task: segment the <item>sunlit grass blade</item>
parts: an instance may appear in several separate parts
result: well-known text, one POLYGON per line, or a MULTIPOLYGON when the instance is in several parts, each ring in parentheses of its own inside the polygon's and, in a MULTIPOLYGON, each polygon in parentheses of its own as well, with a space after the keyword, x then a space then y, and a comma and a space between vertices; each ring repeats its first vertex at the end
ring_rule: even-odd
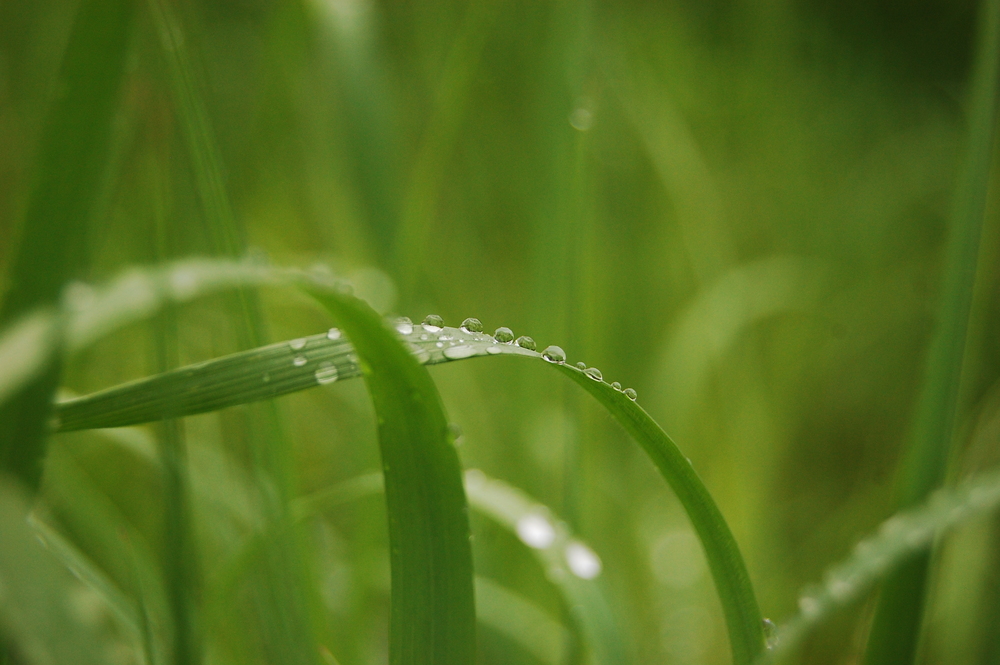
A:
MULTIPOLYGON (((574 620, 579 626, 583 639, 594 655, 594 662, 603 665, 613 665, 631 662, 626 644, 599 580, 602 564, 596 553, 572 534, 567 525, 546 506, 506 483, 489 477, 476 468, 464 473, 465 490, 471 507, 495 521, 517 537, 529 548, 554 585, 558 588, 574 620)), ((380 474, 367 474, 343 482, 300 499, 296 505, 296 515, 300 520, 383 490, 380 474)))
MULTIPOLYGON (((0 325, 7 325, 37 307, 54 305, 65 282, 79 275, 86 264, 86 232, 107 161, 112 121, 123 74, 134 7, 133 0, 87 0, 79 5, 64 55, 60 75, 61 94, 56 98, 46 123, 41 143, 38 174, 29 200, 0 313, 0 325)), ((47 420, 53 394, 58 384, 60 371, 57 357, 49 355, 49 363, 0 410, 0 468, 17 476, 29 487, 36 490, 41 476, 47 420)))
POLYGON ((334 315, 354 344, 377 415, 389 528, 391 579, 389 658, 390 665, 471 665, 475 658, 475 615, 472 559, 466 501, 459 462, 441 400, 429 375, 378 314, 362 301, 333 289, 313 288, 308 290, 334 315))
MULTIPOLYGON (((981 4, 980 35, 970 90, 969 125, 966 149, 960 169, 949 222, 942 291, 937 309, 937 319, 924 370, 924 382, 913 425, 910 445, 903 459, 897 492, 898 506, 905 508, 921 501, 944 481, 957 416, 962 364, 972 301, 980 239, 989 185, 989 177, 1000 99, 1000 0, 985 0, 981 4)), ((865 662, 869 665, 907 665, 914 661, 920 633, 930 558, 929 551, 914 556, 885 581, 866 649, 865 662)))
POLYGON ((1000 473, 993 472, 964 483, 954 490, 938 490, 921 506, 894 516, 882 524, 877 533, 857 543, 850 558, 827 570, 822 584, 806 589, 799 601, 800 612, 779 629, 775 646, 761 662, 784 660, 793 655, 807 637, 834 614, 858 601, 882 579, 894 572, 902 562, 912 558, 915 553, 926 552, 941 533, 1000 507, 1000 473))

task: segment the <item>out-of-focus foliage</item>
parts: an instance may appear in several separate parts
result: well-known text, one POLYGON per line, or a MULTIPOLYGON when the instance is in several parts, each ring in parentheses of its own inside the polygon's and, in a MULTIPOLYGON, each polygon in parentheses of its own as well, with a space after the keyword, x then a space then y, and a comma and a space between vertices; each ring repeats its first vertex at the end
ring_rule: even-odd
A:
MULTIPOLYGON (((555 345, 638 391, 640 402, 674 438, 706 482, 742 548, 764 614, 778 620, 796 612, 798 593, 892 511, 892 487, 915 404, 939 286, 945 228, 961 144, 976 11, 972 0, 723 2, 371 2, 364 0, 155 0, 137 5, 124 83, 82 255, 86 281, 105 280, 127 266, 183 256, 244 252, 284 265, 329 264, 379 311, 419 319, 431 311, 453 326, 469 315, 555 345)), ((726 663, 729 657, 721 609, 695 537, 678 503, 639 448, 575 387, 528 363, 471 361, 431 369, 451 421, 461 426, 461 463, 518 487, 562 515, 601 557, 604 587, 637 662, 726 663)), ((247 554, 249 537, 272 519, 267 488, 282 500, 313 493, 379 468, 373 413, 362 383, 345 381, 275 401, 291 473, 260 459, 261 410, 242 406, 185 419, 202 639, 213 662, 253 662, 259 643, 286 633, 254 583, 269 570, 247 554)), ((149 460, 159 428, 53 436, 40 498, 46 518, 131 596, 158 608, 166 593, 148 581, 164 551, 163 487, 149 460)), ((302 532, 302 570, 288 577, 314 581, 308 631, 344 665, 384 662, 387 645, 389 560, 383 503, 365 498, 323 513, 302 532)), ((40 142, 77 2, 36 1, 0 3, 0 267, 12 267, 30 192, 40 176, 40 142)), ((933 663, 987 662, 1000 651, 990 621, 1000 614, 1000 522, 967 524, 945 542, 937 557, 922 657, 933 663)), ((71 358, 61 383, 81 394, 161 371, 163 336, 174 337, 178 365, 213 358, 248 346, 242 312, 220 296, 177 309, 173 325, 158 321, 130 327, 71 358)), ((951 476, 964 477, 996 465, 1000 419, 997 207, 988 208, 951 476)), ((568 627, 571 614, 528 551, 507 531, 472 514, 476 574, 517 593, 568 627)), ((261 294, 263 343, 319 333, 331 323, 305 296, 276 290, 261 294)), ((805 648, 809 663, 840 663, 861 651, 871 604, 829 623, 805 648)), ((535 656, 502 631, 480 626, 480 663, 533 663, 535 656)), ((108 633, 115 612, 73 590, 88 603, 85 615, 108 633)), ((548 651, 573 662, 581 648, 556 633, 548 651)), ((135 662, 123 635, 100 635, 121 662, 135 662)), ((24 504, 19 489, 2 506, 24 504)))

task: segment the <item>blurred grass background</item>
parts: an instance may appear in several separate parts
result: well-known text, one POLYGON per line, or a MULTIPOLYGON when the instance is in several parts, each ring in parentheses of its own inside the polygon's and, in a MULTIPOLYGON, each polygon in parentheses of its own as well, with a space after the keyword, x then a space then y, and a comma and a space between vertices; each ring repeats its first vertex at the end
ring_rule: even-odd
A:
MULTIPOLYGON (((713 492, 742 547, 765 615, 779 620, 795 611, 797 592, 891 512, 894 477, 915 401, 939 283, 945 225, 961 141, 976 8, 970 0, 602 3, 498 1, 410 3, 357 0, 158 0, 139 4, 105 173, 81 254, 85 280, 102 280, 126 267, 178 256, 250 252, 282 265, 330 264, 381 312, 412 317, 440 313, 451 326, 468 316, 552 343, 639 392, 639 400, 678 442, 713 492)), ((534 495, 565 517, 602 557, 608 593, 638 662, 725 663, 728 650, 718 602, 684 513, 640 450, 574 388, 525 363, 476 361, 433 369, 451 419, 463 429, 461 460, 534 495)), ((38 163, 38 147, 76 2, 0 2, 0 262, 10 267, 38 163)), ((332 511, 316 524, 307 548, 318 589, 315 632, 343 664, 383 662, 386 638, 388 570, 382 503, 368 498, 332 511)), ((134 475, 135 463, 104 433, 80 433, 53 439, 44 490, 68 532, 106 568, 128 579, 128 559, 95 533, 122 519, 157 547, 163 514, 157 480, 134 475), (95 506, 68 500, 73 481, 89 487, 95 506)), ((940 552, 922 658, 935 663, 984 662, 999 649, 989 627, 1000 606, 997 522, 963 528, 940 552)), ((371 409, 362 383, 348 381, 278 400, 293 472, 287 492, 305 495, 378 468, 371 409)), ((214 486, 253 517, 255 498, 228 491, 256 472, 253 408, 186 419, 196 533, 206 588, 212 586, 246 533, 197 498, 198 483, 214 486)), ((957 478, 995 465, 1000 418, 997 208, 988 209, 960 417, 957 478)), ((131 329, 71 360, 62 383, 82 394, 159 371, 160 323, 131 329)), ((559 597, 514 537, 474 517, 476 569, 562 617, 559 597)), ((177 361, 194 363, 248 346, 232 308, 221 298, 176 312, 177 361)), ((283 292, 262 294, 264 343, 319 332, 330 323, 306 298, 283 292)), ((249 601, 236 612, 218 600, 203 610, 223 662, 248 658, 239 620, 266 622, 267 611, 249 601)), ((809 663, 849 662, 864 645, 865 622, 854 615, 829 626, 809 647, 809 663)), ((536 662, 501 634, 481 630, 481 663, 536 662)))

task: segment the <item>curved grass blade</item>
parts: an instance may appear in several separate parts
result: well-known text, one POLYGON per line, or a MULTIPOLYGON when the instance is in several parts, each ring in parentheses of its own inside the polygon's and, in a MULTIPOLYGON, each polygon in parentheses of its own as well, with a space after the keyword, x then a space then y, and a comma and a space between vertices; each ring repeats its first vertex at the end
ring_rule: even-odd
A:
POLYGON ((516 592, 502 586, 487 578, 477 577, 475 581, 478 619, 482 625, 488 626, 521 646, 541 662, 556 665, 563 663, 564 646, 569 636, 565 627, 536 605, 516 592))
MULTIPOLYGON (((464 482, 469 505, 507 529, 529 547, 553 584, 557 587, 599 665, 616 665, 631 662, 626 644, 621 634, 613 613, 597 578, 601 570, 601 560, 589 547, 573 536, 566 524, 553 515, 550 509, 509 484, 490 478, 478 469, 470 469, 464 473, 464 482)), ((353 478, 299 500, 294 511, 300 520, 317 513, 382 491, 381 475, 374 473, 353 478)))
MULTIPOLYGON (((285 350, 276 345, 258 359, 253 350, 135 382, 57 405, 65 429, 87 421, 91 427, 112 427, 162 418, 158 399, 169 390, 185 392, 194 411, 176 415, 206 411, 247 401, 265 398, 260 387, 260 377, 275 367, 282 368, 282 386, 290 392, 322 384, 317 375, 325 363, 336 368, 338 380, 359 374, 350 348, 330 345, 339 340, 319 335, 287 343, 285 350), (294 345, 305 360, 297 368, 291 350, 294 345), (186 378, 179 374, 188 371, 196 373, 186 378), (215 376, 216 368, 223 376, 215 376)), ((702 542, 727 622, 734 662, 739 665, 751 662, 764 648, 765 642, 761 614, 740 551, 719 509, 698 476, 676 445, 640 406, 616 388, 574 366, 555 361, 551 365, 578 383, 601 403, 641 445, 678 496, 702 542)), ((543 355, 509 342, 500 342, 488 334, 447 327, 428 326, 399 322, 397 328, 419 363, 430 364, 481 356, 516 355, 539 358, 543 355)), ((329 336, 338 337, 332 330, 329 336)))
POLYGON ((452 443, 441 399, 428 373, 374 310, 358 299, 331 288, 321 290, 316 280, 305 285, 308 291, 332 313, 353 341, 377 415, 389 528, 391 577, 391 595, 389 659, 390 665, 471 665, 475 658, 475 614, 472 558, 467 508, 458 455, 452 443))
POLYGON ((997 509, 1000 505, 1000 472, 994 472, 965 483, 957 489, 936 491, 922 506, 896 515, 883 523, 876 534, 857 543, 851 556, 841 563, 828 569, 823 584, 806 589, 799 600, 800 612, 778 629, 776 646, 759 661, 767 663, 787 660, 813 631, 834 613, 858 601, 882 579, 890 575, 904 562, 918 553, 926 552, 941 533, 976 517, 997 509))

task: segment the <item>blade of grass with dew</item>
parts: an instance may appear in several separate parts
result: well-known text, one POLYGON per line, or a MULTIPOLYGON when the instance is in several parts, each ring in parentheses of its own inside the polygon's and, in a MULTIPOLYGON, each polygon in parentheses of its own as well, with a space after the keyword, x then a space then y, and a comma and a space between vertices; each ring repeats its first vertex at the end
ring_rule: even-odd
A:
MULTIPOLYGON (((488 477, 477 468, 464 473, 464 485, 470 506, 495 521, 515 535, 531 550, 551 581, 560 592, 594 657, 594 662, 603 665, 613 665, 631 662, 626 645, 605 595, 596 579, 601 571, 601 560, 587 545, 576 539, 565 523, 554 516, 549 508, 508 484, 488 477)), ((295 511, 298 519, 306 519, 312 515, 382 491, 383 486, 380 474, 372 473, 353 478, 298 500, 295 511)))
POLYGON ((856 603, 882 579, 890 575, 916 553, 928 551, 942 532, 1000 508, 1000 472, 996 471, 971 479, 953 490, 937 490, 923 505, 895 515, 883 523, 876 534, 858 542, 849 558, 827 570, 822 584, 806 589, 799 601, 800 612, 779 628, 773 649, 760 659, 761 663, 784 661, 791 657, 813 631, 834 614, 856 603))
MULTIPOLYGON (((29 199, 9 280, 11 285, 0 311, 0 325, 7 324, 39 306, 54 304, 65 282, 78 275, 87 261, 84 253, 86 230, 108 157, 108 138, 123 74, 134 7, 134 0, 85 0, 78 9, 63 58, 59 82, 63 89, 52 108, 42 136, 38 174, 29 199)), ((34 490, 40 481, 46 426, 53 393, 59 381, 59 362, 53 355, 48 364, 0 412, 0 468, 15 475, 34 490)))
MULTIPOLYGON (((556 361, 550 365, 570 377, 596 398, 641 446, 680 499, 702 543, 727 622, 735 664, 750 663, 765 647, 761 613, 740 551, 722 515, 705 486, 676 445, 640 406, 614 387, 573 366, 556 361)), ((248 352, 177 370, 183 372, 201 371, 206 374, 184 378, 175 374, 153 377, 57 405, 61 417, 74 409, 70 422, 108 427, 160 418, 158 395, 170 383, 175 391, 188 392, 192 409, 226 400, 226 405, 237 405, 244 398, 262 399, 260 377, 279 361, 289 366, 289 351, 273 347, 257 360, 248 352), (224 391, 217 390, 216 383, 229 382, 224 391), (214 375, 214 363, 219 363, 221 378, 214 375), (150 390, 151 382, 163 382, 162 386, 150 390), (119 403, 124 403, 124 415, 118 414, 119 403), (286 354, 277 361, 271 354, 286 354), (203 393, 198 391, 201 384, 208 386, 203 393), (237 381, 237 372, 245 378, 237 381)), ((516 355, 541 358, 538 352, 507 342, 499 342, 487 334, 462 329, 401 323, 396 325, 418 361, 429 364, 494 355, 516 355)), ((349 347, 333 349, 329 343, 339 341, 339 334, 332 331, 327 336, 319 335, 288 343, 302 358, 294 378, 283 378, 283 385, 303 389, 324 383, 315 374, 336 366, 338 380, 358 375, 349 347)))
MULTIPOLYGON (((989 183, 989 174, 1000 100, 1000 0, 984 0, 980 6, 980 32, 971 86, 967 147, 959 173, 949 225, 944 280, 935 329, 925 367, 924 383, 913 426, 911 442, 902 463, 897 493, 898 506, 905 508, 921 501, 944 481, 957 414, 962 362, 968 330, 979 244, 989 183)), ((929 551, 914 556, 885 581, 870 633, 864 661, 868 665, 908 665, 914 661, 920 635, 930 557, 929 551)))
POLYGON ((334 290, 319 290, 314 283, 305 288, 337 318, 352 341, 365 371, 365 378, 378 418, 378 432, 383 468, 390 543, 391 593, 389 661, 392 665, 471 665, 475 658, 475 615, 472 559, 466 501, 457 451, 453 446, 441 400, 431 378, 377 313, 362 301, 334 290))

